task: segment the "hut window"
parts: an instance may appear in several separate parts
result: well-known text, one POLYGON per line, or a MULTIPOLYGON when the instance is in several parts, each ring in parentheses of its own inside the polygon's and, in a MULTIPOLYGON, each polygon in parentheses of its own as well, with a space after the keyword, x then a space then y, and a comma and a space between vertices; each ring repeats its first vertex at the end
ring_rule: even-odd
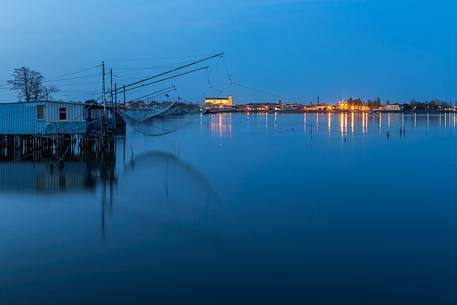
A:
POLYGON ((37 105, 36 112, 37 120, 44 120, 44 105, 37 105))
POLYGON ((59 120, 67 120, 67 108, 65 107, 60 107, 59 110, 59 120))

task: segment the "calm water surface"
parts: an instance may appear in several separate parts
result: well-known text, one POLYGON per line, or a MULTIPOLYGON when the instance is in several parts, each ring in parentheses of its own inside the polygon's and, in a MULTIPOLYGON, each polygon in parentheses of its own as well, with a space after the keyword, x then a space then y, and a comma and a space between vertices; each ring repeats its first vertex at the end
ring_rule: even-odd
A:
POLYGON ((69 161, 63 170, 49 174, 47 164, 25 162, 0 164, 0 304, 362 304, 457 304, 457 202, 456 198, 457 148, 457 115, 395 114, 348 114, 283 114, 257 115, 231 114, 190 117, 188 125, 165 137, 149 137, 129 129, 126 138, 119 138, 116 145, 116 159, 108 174, 93 175, 95 165, 69 161))

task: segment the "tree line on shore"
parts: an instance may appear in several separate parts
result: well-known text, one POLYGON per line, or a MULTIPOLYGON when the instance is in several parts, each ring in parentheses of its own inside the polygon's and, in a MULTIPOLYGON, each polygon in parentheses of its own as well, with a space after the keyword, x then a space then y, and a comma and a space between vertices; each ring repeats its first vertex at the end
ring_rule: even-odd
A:
MULTIPOLYGON (((410 102, 395 102, 387 101, 383 104, 397 104, 401 106, 403 110, 441 110, 449 108, 456 105, 456 103, 449 103, 451 102, 435 99, 434 100, 424 101, 411 100, 410 102)), ((368 99, 365 101, 359 98, 349 98, 346 102, 347 104, 357 106, 362 105, 366 105, 371 108, 374 109, 380 108, 383 103, 382 103, 380 98, 372 99, 368 99)))

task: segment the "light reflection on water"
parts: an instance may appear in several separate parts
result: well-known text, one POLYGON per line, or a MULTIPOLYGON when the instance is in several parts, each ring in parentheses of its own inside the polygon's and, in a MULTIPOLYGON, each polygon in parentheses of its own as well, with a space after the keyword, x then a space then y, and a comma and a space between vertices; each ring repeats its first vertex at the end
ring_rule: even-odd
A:
POLYGON ((229 304, 245 302, 255 304, 302 303, 321 304, 430 304, 438 300, 444 304, 456 303, 457 297, 452 284, 456 281, 457 233, 455 195, 454 191, 457 147, 456 114, 351 113, 285 114, 227 114, 194 116, 194 123, 168 136, 151 138, 129 129, 126 138, 117 138, 115 159, 108 171, 98 164, 67 162, 63 170, 57 168, 50 174, 48 164, 37 162, 0 163, 0 242, 0 298, 4 304, 79 304, 83 303, 136 304, 229 304))
POLYGON ((213 114, 209 116, 210 118, 210 129, 213 136, 224 137, 231 137, 232 127, 232 115, 233 114, 229 113, 224 114, 220 113, 221 114, 213 114))

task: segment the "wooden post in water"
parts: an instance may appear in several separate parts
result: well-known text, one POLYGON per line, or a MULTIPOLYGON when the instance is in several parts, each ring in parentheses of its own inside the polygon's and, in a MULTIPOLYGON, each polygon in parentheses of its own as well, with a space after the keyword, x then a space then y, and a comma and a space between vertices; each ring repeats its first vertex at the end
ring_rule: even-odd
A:
POLYGON ((17 136, 13 135, 13 160, 17 159, 16 158, 16 137, 17 136))

